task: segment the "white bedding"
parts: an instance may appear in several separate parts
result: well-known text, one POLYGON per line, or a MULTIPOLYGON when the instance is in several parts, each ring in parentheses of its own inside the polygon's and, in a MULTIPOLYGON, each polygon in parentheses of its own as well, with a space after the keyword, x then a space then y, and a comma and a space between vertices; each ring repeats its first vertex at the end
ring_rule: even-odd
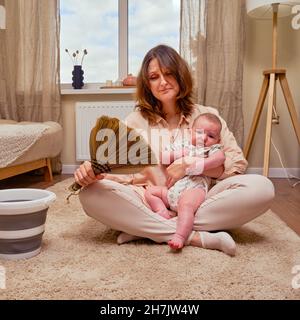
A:
POLYGON ((6 167, 17 159, 25 153, 43 134, 50 127, 44 124, 37 123, 35 124, 28 124, 24 125, 12 124, 0 124, 0 168, 6 167))

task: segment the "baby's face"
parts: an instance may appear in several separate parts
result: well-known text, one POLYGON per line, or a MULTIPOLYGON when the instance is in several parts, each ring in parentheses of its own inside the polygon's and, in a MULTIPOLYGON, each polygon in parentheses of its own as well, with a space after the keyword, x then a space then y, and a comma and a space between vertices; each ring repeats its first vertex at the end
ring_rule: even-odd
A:
POLYGON ((196 146, 202 146, 200 145, 207 147, 211 146, 220 142, 220 133, 221 129, 219 125, 211 121, 204 117, 203 118, 199 118, 194 124, 192 130, 192 144, 196 146))

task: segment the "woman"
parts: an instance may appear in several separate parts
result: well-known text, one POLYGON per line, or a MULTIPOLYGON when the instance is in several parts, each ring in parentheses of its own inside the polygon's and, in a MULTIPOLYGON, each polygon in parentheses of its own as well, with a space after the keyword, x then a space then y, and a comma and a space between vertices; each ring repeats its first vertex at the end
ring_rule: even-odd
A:
MULTIPOLYGON (((80 194, 80 200, 84 210, 90 216, 114 229, 122 231, 118 238, 119 244, 142 237, 151 239, 156 242, 169 242, 176 230, 176 218, 167 220, 151 211, 144 198, 145 188, 150 185, 163 186, 182 178, 186 174, 186 170, 196 162, 197 158, 185 157, 183 162, 180 158, 166 168, 163 166, 149 167, 139 174, 122 176, 110 175, 94 175, 90 162, 84 162, 74 173, 76 182, 85 187, 80 194)), ((269 179, 259 175, 244 175, 247 164, 242 152, 224 120, 219 117, 222 124, 221 141, 226 158, 224 165, 202 172, 207 176, 218 179, 218 183, 209 190, 207 198, 195 216, 193 231, 185 244, 210 249, 220 250, 230 255, 235 255, 235 243, 228 233, 224 232, 212 233, 208 231, 228 230, 239 227, 255 218, 267 210, 274 195, 274 188, 269 179)), ((152 129, 167 129, 173 142, 180 138, 174 133, 174 129, 186 129, 191 128, 193 121, 199 114, 208 112, 219 116, 215 109, 194 104, 191 99, 192 89, 192 79, 187 64, 174 49, 164 45, 159 45, 148 52, 144 58, 140 72, 137 79, 137 109, 129 115, 126 120, 128 126, 141 129, 148 133, 152 129)))

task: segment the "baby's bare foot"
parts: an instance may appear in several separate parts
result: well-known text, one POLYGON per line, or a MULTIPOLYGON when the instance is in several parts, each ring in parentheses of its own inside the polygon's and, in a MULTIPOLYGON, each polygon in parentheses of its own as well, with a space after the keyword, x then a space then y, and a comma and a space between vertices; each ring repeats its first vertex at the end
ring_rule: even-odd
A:
POLYGON ((171 249, 178 250, 182 248, 183 248, 185 241, 184 237, 181 236, 177 234, 176 233, 168 243, 168 245, 169 245, 171 249))
POLYGON ((170 219, 174 217, 175 215, 176 217, 176 213, 172 211, 167 209, 163 209, 163 210, 156 212, 158 214, 166 219, 170 219))

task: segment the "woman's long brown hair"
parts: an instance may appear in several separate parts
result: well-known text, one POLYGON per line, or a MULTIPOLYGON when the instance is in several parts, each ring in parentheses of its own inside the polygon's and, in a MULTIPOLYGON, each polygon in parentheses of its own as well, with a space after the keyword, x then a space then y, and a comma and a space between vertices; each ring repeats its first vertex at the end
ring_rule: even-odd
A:
POLYGON ((193 84, 191 74, 185 60, 172 48, 166 45, 158 45, 150 50, 143 59, 142 66, 137 78, 137 90, 136 94, 137 102, 137 107, 145 119, 152 123, 155 121, 157 115, 164 117, 161 102, 155 98, 150 89, 148 72, 148 68, 151 61, 156 58, 160 67, 169 70, 177 81, 180 89, 177 99, 177 108, 185 117, 190 116, 194 107, 194 104, 192 100, 192 94, 193 84))

